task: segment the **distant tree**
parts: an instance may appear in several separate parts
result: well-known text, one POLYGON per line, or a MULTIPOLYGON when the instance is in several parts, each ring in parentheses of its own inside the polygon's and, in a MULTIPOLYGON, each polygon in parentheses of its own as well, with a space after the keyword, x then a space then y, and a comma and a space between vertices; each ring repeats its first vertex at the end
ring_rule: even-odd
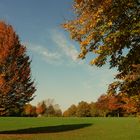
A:
POLYGON ((47 107, 49 107, 51 105, 55 106, 55 100, 53 99, 49 98, 45 100, 44 101, 47 107))
POLYGON ((41 116, 45 114, 47 108, 45 102, 46 101, 43 101, 39 103, 38 104, 36 108, 36 111, 37 115, 41 116))
POLYGON ((62 117, 62 110, 61 109, 57 109, 56 111, 55 109, 55 116, 58 117, 62 117))
POLYGON ((96 103, 97 109, 100 110, 100 116, 106 117, 106 116, 109 112, 108 104, 109 102, 108 96, 106 94, 102 94, 98 99, 96 103))
POLYGON ((36 106, 32 106, 32 110, 31 115, 32 117, 36 117, 37 115, 36 110, 36 106))
POLYGON ((4 23, 5 22, 0 21, 0 116, 3 116, 10 115, 10 110, 13 110, 17 108, 22 109, 24 105, 32 100, 33 100, 34 96, 33 95, 36 89, 35 88, 34 83, 31 79, 31 74, 30 65, 31 61, 29 57, 29 56, 26 55, 26 47, 20 44, 18 37, 11 26, 4 23))
POLYGON ((90 111, 90 107, 88 103, 83 101, 79 102, 79 104, 77 106, 76 116, 79 117, 90 117, 91 116, 90 111))
POLYGON ((53 107, 55 111, 55 116, 57 117, 61 117, 62 115, 62 110, 60 108, 59 104, 54 104, 53 107))
POLYGON ((40 116, 45 116, 50 117, 55 116, 59 117, 62 116, 62 112, 58 104, 55 104, 54 99, 47 99, 45 100, 44 100, 38 103, 36 110, 37 114, 40 116))
POLYGON ((26 104, 24 107, 23 114, 24 116, 35 117, 37 115, 36 112, 36 107, 31 105, 32 104, 26 104))
POLYGON ((49 105, 46 109, 45 116, 46 116, 50 117, 55 116, 55 110, 53 106, 54 105, 49 105))
POLYGON ((70 117, 69 114, 68 110, 65 110, 63 113, 63 117, 70 117))
POLYGON ((74 104, 70 106, 63 114, 64 117, 76 117, 77 113, 76 115, 77 109, 76 104, 75 106, 74 104))
POLYGON ((88 105, 90 105, 90 111, 91 117, 96 117, 100 116, 100 111, 97 107, 96 101, 95 103, 93 102, 92 102, 88 105))
POLYGON ((116 67, 119 73, 114 77, 118 79, 117 85, 115 81, 111 86, 116 93, 120 92, 121 93, 127 94, 130 96, 137 96, 140 102, 140 73, 139 69, 140 65, 140 9, 140 0, 74 0, 74 6, 73 4, 74 10, 76 15, 74 19, 67 22, 62 26, 71 33, 71 38, 79 42, 81 51, 78 57, 84 59, 88 53, 89 54, 94 53, 93 58, 90 63, 99 67, 103 66, 107 62, 109 62, 111 68, 116 67))

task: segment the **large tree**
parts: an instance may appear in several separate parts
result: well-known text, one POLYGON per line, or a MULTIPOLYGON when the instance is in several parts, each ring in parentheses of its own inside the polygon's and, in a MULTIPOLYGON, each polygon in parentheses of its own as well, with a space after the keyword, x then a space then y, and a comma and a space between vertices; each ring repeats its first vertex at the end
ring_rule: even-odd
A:
POLYGON ((31 74, 30 65, 31 61, 29 57, 29 56, 26 55, 26 47, 20 44, 20 43, 19 39, 17 35, 14 31, 12 27, 13 26, 8 25, 1 21, 0 22, 0 116, 5 115, 10 115, 11 109, 13 112, 15 107, 16 108, 22 109, 25 104, 32 100, 34 96, 33 95, 36 89, 35 88, 34 83, 31 78, 31 74))
POLYGON ((81 51, 78 57, 84 59, 88 53, 89 54, 94 53, 93 58, 90 63, 91 65, 95 65, 100 67, 108 62, 110 64, 110 68, 117 67, 118 73, 115 78, 119 81, 110 85, 109 92, 117 93, 115 91, 120 91, 122 93, 127 93, 129 96, 136 95, 140 98, 140 39, 140 0, 75 0, 73 5, 76 16, 73 20, 68 21, 62 26, 71 33, 71 38, 79 42, 81 51))

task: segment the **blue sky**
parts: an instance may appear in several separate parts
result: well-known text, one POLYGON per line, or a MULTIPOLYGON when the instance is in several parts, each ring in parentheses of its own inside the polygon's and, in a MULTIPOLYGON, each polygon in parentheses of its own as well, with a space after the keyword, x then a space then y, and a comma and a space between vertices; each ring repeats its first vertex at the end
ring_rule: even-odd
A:
POLYGON ((32 62, 31 66, 32 70, 32 76, 35 81, 37 87, 36 96, 32 103, 36 105, 38 101, 44 100, 50 98, 54 98, 56 103, 58 103, 63 110, 72 104, 76 104, 80 101, 83 100, 88 102, 95 101, 101 94, 106 92, 108 84, 113 81, 113 77, 117 72, 114 70, 109 70, 107 65, 101 68, 98 68, 94 66, 90 66, 88 60, 84 60, 84 61, 76 59, 79 51, 79 46, 77 43, 70 39, 68 33, 63 30, 60 25, 67 19, 74 17, 72 10, 72 0, 10 0, 0 0, 0 19, 5 21, 13 26, 20 38, 22 44, 26 45, 28 55, 30 55, 32 62))

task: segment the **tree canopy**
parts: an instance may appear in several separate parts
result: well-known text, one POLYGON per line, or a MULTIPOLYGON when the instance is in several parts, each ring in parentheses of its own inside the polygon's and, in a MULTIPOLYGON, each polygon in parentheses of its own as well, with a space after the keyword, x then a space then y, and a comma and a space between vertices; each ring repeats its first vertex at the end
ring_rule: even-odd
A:
POLYGON ((0 115, 10 115, 10 112, 17 108, 20 109, 27 103, 32 100, 34 96, 33 95, 35 91, 34 81, 32 81, 31 76, 31 72, 30 65, 31 61, 29 57, 29 56, 26 55, 26 47, 20 44, 20 42, 17 35, 14 31, 12 27, 13 26, 8 25, 1 21, 0 22, 0 115))
POLYGON ((74 10, 76 17, 72 20, 67 21, 62 26, 71 33, 71 38, 79 42, 81 51, 78 57, 83 59, 89 54, 94 53, 93 58, 90 63, 91 65, 95 65, 99 67, 103 66, 104 64, 109 63, 111 68, 116 67, 119 73, 114 77, 118 79, 118 81, 111 84, 108 91, 110 93, 116 93, 117 91, 121 91, 118 93, 126 93, 130 96, 133 95, 140 96, 140 1, 138 0, 74 0, 74 5, 73 3, 74 10))

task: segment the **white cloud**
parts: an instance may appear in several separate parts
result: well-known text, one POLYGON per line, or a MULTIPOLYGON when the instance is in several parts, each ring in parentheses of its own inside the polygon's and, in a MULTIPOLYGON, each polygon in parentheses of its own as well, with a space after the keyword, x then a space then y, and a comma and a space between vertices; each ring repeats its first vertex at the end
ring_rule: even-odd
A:
POLYGON ((39 56, 40 54, 43 59, 44 60, 49 63, 54 64, 58 63, 58 60, 59 62, 61 58, 61 54, 57 52, 53 52, 49 51, 46 47, 39 45, 28 43, 27 42, 28 49, 35 53, 39 54, 39 56))
POLYGON ((48 46, 44 46, 32 43, 26 43, 28 47, 29 50, 37 54, 41 55, 44 61, 48 62, 47 63, 56 65, 57 64, 61 64, 69 66, 74 66, 78 64, 82 64, 85 62, 77 58, 79 53, 74 45, 65 37, 63 33, 58 30, 52 30, 51 29, 49 39, 50 37, 50 44, 51 42, 55 43, 55 44, 51 50, 51 51, 46 47, 48 46))
POLYGON ((62 50, 64 55, 65 55, 71 59, 75 62, 78 62, 77 55, 78 57, 78 52, 75 46, 67 40, 65 36, 59 31, 55 30, 53 30, 51 36, 52 34, 52 39, 55 44, 62 50))

